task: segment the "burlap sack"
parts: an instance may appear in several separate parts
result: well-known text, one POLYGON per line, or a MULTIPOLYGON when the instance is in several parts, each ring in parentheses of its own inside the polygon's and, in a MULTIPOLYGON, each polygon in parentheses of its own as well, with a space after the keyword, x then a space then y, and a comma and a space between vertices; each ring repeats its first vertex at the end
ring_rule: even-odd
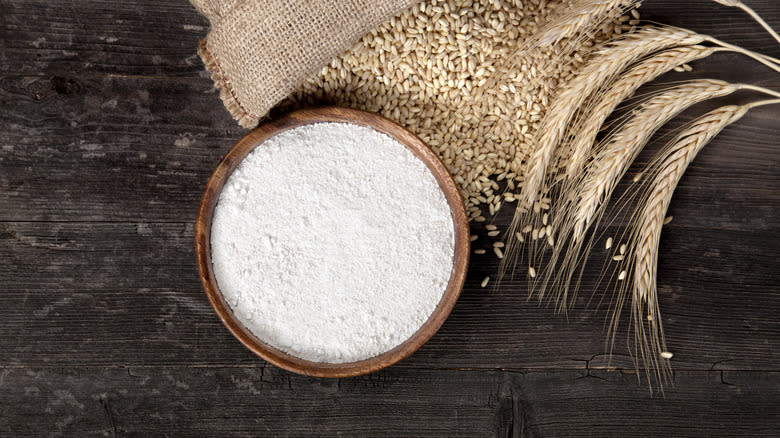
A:
POLYGON ((417 2, 414 0, 189 0, 211 22, 211 30, 200 44, 199 53, 212 77, 224 104, 240 125, 249 128, 256 126, 272 107, 296 90, 302 82, 348 48, 371 29, 417 2))

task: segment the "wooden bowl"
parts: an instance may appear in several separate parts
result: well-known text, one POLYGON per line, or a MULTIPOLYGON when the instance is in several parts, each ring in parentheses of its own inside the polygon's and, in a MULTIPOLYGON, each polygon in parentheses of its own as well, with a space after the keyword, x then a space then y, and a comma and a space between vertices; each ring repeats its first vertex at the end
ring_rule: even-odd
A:
POLYGON ((261 125, 242 138, 227 152, 210 177, 200 203, 195 229, 195 249, 201 282, 211 304, 226 327, 249 349, 270 363, 293 372, 317 377, 345 377, 366 374, 389 366, 409 356, 431 338, 447 318, 459 295, 465 279, 470 253, 469 229, 463 202, 455 184, 445 167, 434 153, 418 138, 402 127, 383 117, 367 112, 336 107, 300 110, 261 125), (453 267, 447 288, 437 306, 426 322, 407 340, 393 349, 374 357, 356 362, 335 364, 308 361, 286 353, 264 342, 249 331, 235 316, 223 297, 215 280, 211 258, 210 233, 214 210, 223 186, 239 163, 256 147, 272 136, 296 127, 317 122, 340 122, 366 126, 392 137, 407 148, 430 169, 443 192, 450 207, 454 226, 455 247, 453 267))

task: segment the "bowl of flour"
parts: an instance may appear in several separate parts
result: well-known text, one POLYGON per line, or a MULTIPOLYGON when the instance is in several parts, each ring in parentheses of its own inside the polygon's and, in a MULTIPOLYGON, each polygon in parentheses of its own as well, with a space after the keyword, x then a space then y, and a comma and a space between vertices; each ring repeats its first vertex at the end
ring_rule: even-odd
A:
POLYGON ((468 263, 469 231, 463 203, 455 184, 443 164, 422 141, 398 125, 378 115, 349 109, 332 107, 297 111, 259 126, 234 145, 218 165, 207 184, 196 219, 196 253, 201 281, 213 308, 227 327, 246 347, 269 362, 294 372, 321 377, 346 377, 372 372, 402 360, 423 345, 439 328, 449 314, 463 286, 468 263))

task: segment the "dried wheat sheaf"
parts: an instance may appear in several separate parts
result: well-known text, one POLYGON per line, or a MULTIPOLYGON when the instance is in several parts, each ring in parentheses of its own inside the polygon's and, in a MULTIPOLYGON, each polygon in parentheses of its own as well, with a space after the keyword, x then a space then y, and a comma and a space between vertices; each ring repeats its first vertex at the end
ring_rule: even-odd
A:
MULTIPOLYGON (((374 30, 324 69, 281 106, 285 109, 315 104, 334 104, 377 112, 401 124, 424 140, 440 157, 458 185, 472 223, 488 222, 504 205, 516 203, 510 229, 501 231, 491 224, 484 227, 490 244, 473 250, 480 257, 497 257, 501 263, 497 277, 484 277, 479 286, 498 288, 506 275, 527 276, 532 295, 565 311, 579 288, 582 271, 594 247, 596 231, 617 184, 656 131, 677 114, 702 101, 744 90, 775 92, 750 85, 703 79, 670 85, 651 94, 635 96, 640 87, 672 70, 690 70, 689 64, 724 51, 740 53, 780 73, 780 61, 687 29, 658 24, 644 25, 639 19, 638 0, 426 0, 374 30), (629 99, 628 112, 608 122, 611 114, 629 99), (607 122, 611 128, 599 139, 607 122)), ((609 280, 617 292, 611 306, 608 339, 611 352, 623 306, 630 304, 632 322, 629 333, 636 365, 646 368, 651 389, 662 385, 669 372, 671 354, 664 343, 658 298, 655 290, 658 243, 670 197, 682 172, 701 147, 758 103, 745 106, 725 106, 694 121, 667 146, 644 172, 633 197, 636 207, 626 239, 606 242, 610 262, 621 266, 609 280)), ((713 0, 745 11, 780 41, 776 33, 751 9, 738 0, 713 0)))

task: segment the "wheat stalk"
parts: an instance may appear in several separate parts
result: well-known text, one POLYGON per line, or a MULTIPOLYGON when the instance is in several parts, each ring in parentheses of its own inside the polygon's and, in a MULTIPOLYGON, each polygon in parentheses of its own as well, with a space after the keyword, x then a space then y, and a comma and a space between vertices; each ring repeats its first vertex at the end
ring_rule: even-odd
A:
POLYGON ((718 3, 727 6, 732 7, 736 7, 741 9, 749 15, 767 31, 776 41, 780 43, 780 36, 770 27, 766 21, 761 18, 753 9, 749 7, 739 0, 712 0, 718 3))

